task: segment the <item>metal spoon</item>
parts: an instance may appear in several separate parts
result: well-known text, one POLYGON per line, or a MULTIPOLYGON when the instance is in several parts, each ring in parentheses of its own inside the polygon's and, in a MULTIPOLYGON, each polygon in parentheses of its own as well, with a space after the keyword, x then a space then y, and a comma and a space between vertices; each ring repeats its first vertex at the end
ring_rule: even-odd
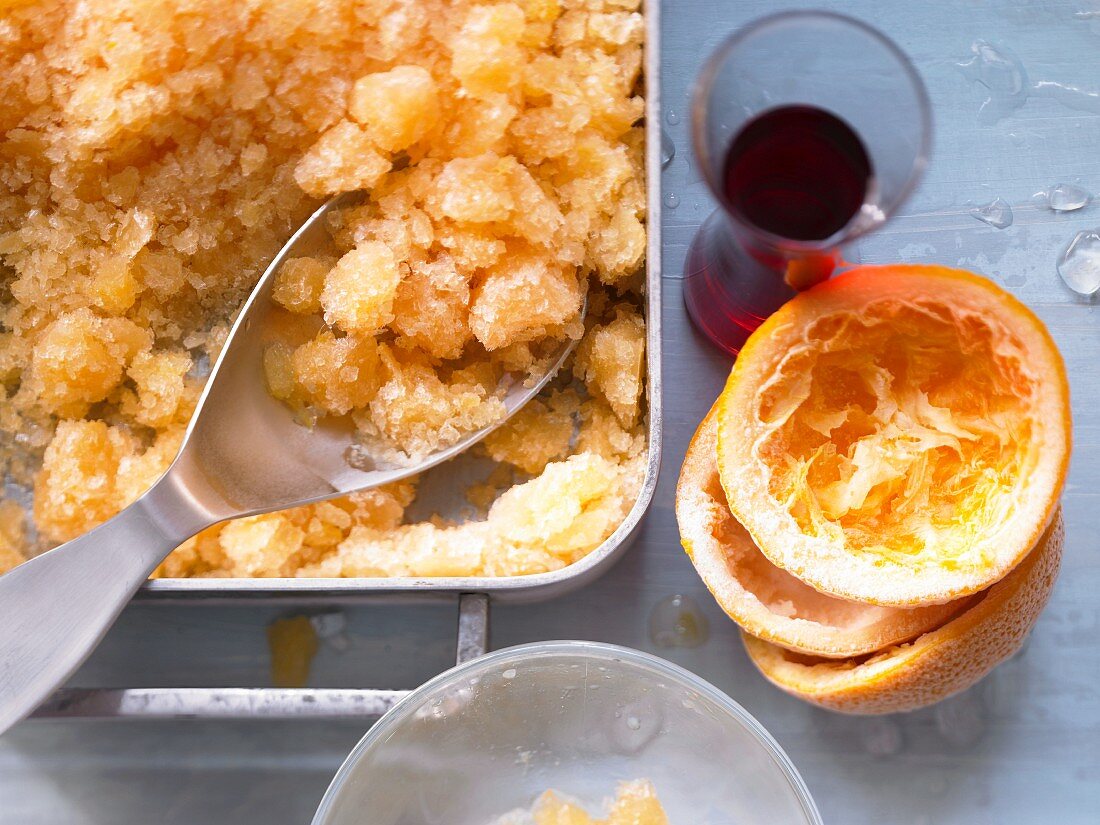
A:
POLYGON ((331 198, 304 223, 271 262, 242 310, 213 369, 174 463, 150 490, 115 517, 86 534, 23 563, 0 578, 0 734, 24 717, 73 674, 104 636, 132 595, 175 547, 204 528, 227 519, 283 509, 385 484, 418 473, 453 457, 480 440, 537 395, 565 361, 576 342, 564 342, 546 374, 529 386, 514 380, 504 396, 505 417, 408 466, 373 465, 359 447, 354 467, 345 457, 355 442, 353 428, 345 422, 320 421, 313 429, 298 424, 291 409, 271 396, 265 383, 262 361, 264 350, 278 335, 277 310, 270 297, 276 271, 287 257, 315 254, 332 248, 325 216, 362 198, 361 192, 331 198))

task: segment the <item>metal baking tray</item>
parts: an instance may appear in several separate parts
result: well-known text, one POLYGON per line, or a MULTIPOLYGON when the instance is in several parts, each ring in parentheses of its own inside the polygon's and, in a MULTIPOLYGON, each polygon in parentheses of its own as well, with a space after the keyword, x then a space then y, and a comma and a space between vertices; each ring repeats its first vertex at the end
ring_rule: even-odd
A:
MULTIPOLYGON (((661 456, 662 420, 661 342, 661 172, 659 0, 644 0, 646 39, 644 56, 647 213, 646 287, 643 305, 647 330, 647 408, 648 450, 646 470, 638 498, 622 523, 608 539, 578 562, 553 572, 515 577, 268 578, 182 578, 149 580, 134 597, 143 601, 240 603, 252 600, 293 600, 296 604, 358 602, 383 598, 458 598, 459 606, 458 662, 485 652, 488 648, 488 599, 512 602, 533 601, 556 597, 580 587, 602 575, 630 545, 655 492, 661 456)), ((64 689, 46 702, 34 715, 80 717, 221 717, 377 716, 402 695, 402 691, 344 690, 202 689, 64 689)))

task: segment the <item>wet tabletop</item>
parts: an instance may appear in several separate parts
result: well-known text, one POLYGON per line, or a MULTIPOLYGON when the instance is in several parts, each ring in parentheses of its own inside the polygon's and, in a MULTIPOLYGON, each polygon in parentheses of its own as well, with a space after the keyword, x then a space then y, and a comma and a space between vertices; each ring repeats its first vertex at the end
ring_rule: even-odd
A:
MULTIPOLYGON (((887 32, 914 58, 929 87, 936 119, 934 154, 923 184, 893 223, 848 252, 860 262, 928 261, 971 268, 995 278, 1035 309, 1048 324, 1069 365, 1076 425, 1074 458, 1066 495, 1067 554, 1053 599, 1023 651, 966 694, 912 715, 859 719, 821 712, 779 693, 754 672, 731 625, 710 600, 679 546, 672 508, 674 482, 689 436, 721 386, 729 362, 692 333, 679 298, 683 256, 694 231, 712 207, 688 147, 688 90, 702 57, 739 24, 779 6, 742 0, 676 0, 665 4, 662 55, 663 124, 676 153, 664 173, 664 273, 665 465, 656 499, 637 543, 620 564, 593 586, 554 602, 493 608, 493 646, 550 638, 597 639, 652 650, 706 677, 733 696, 769 728, 799 767, 828 823, 1092 824, 1100 817, 1100 368, 1100 306, 1075 296, 1057 275, 1057 257, 1078 232, 1100 226, 1100 202, 1060 214, 1033 203, 1033 193, 1061 183, 1100 193, 1100 1, 853 0, 820 4, 860 16, 887 32), (655 605, 676 593, 697 601, 709 622, 709 636, 698 647, 662 647, 651 640, 648 622, 655 605)), ((306 823, 332 773, 364 727, 355 723, 65 723, 25 723, 0 742, 0 823, 265 823, 306 823)), ((142 686, 263 685, 269 678, 263 627, 286 607, 139 605, 131 608, 77 681, 87 685, 142 686)), ((446 667, 453 652, 455 605, 443 603, 348 608, 347 647, 324 646, 312 675, 315 686, 411 687, 446 667)))

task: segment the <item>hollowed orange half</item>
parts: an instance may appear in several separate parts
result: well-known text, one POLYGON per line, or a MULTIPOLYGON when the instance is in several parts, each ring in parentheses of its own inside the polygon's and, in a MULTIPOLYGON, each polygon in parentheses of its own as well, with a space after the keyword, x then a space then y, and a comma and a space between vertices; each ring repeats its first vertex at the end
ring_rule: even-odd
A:
POLYGON ((898 265, 854 268, 793 298, 754 333, 738 357, 719 402, 718 469, 731 511, 770 560, 823 593, 874 604, 907 607, 944 603, 984 589, 1010 572, 1037 542, 1053 514, 1066 476, 1071 436, 1068 386, 1062 359, 1044 326, 1025 306, 985 278, 944 267, 898 265))
POLYGON ((723 611, 749 633, 790 650, 825 657, 853 657, 909 640, 943 623, 967 607, 974 597, 946 604, 912 609, 882 607, 843 600, 817 592, 767 559, 729 511, 717 472, 717 417, 713 408, 699 427, 688 448, 676 491, 676 513, 683 547, 723 611))
POLYGON ((811 703, 841 712, 864 714, 892 713, 927 706, 973 685, 997 665, 1017 651, 1035 623, 1052 590, 1061 559, 1064 534, 1060 511, 1036 548, 1010 574, 979 596, 973 606, 935 631, 924 634, 911 643, 890 648, 865 659, 830 660, 803 656, 743 632, 742 636, 749 655, 764 676, 780 688, 811 703))

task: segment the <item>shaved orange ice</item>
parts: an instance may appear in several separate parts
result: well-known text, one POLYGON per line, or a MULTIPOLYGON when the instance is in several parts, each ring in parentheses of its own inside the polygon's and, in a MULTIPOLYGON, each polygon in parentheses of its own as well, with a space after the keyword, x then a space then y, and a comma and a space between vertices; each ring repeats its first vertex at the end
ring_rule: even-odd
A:
POLYGON ((668 825, 669 820, 658 798, 652 783, 647 780, 635 780, 620 783, 614 798, 605 802, 605 816, 593 816, 585 806, 558 792, 550 790, 540 795, 530 810, 517 810, 495 820, 491 825, 668 825))
POLYGON ((6 482, 0 506, 0 570, 102 523, 142 494, 168 467, 236 313, 268 263, 298 225, 329 196, 360 189, 364 198, 331 221, 332 254, 290 259, 278 271, 272 298, 285 314, 316 319, 318 332, 300 345, 271 347, 262 364, 267 387, 308 426, 326 416, 350 416, 365 442, 408 456, 422 455, 500 418, 499 383, 504 372, 536 375, 565 340, 579 342, 574 356, 538 401, 495 433, 480 452, 504 468, 477 485, 478 518, 408 520, 418 478, 326 502, 214 526, 182 545, 155 573, 169 577, 518 575, 559 570, 597 548, 619 525, 637 498, 646 463, 644 272, 646 236, 641 15, 634 0, 529 0, 484 4, 466 0, 258 0, 227 4, 210 0, 28 0, 6 5, 0 19, 0 330, 0 446, 6 482))

